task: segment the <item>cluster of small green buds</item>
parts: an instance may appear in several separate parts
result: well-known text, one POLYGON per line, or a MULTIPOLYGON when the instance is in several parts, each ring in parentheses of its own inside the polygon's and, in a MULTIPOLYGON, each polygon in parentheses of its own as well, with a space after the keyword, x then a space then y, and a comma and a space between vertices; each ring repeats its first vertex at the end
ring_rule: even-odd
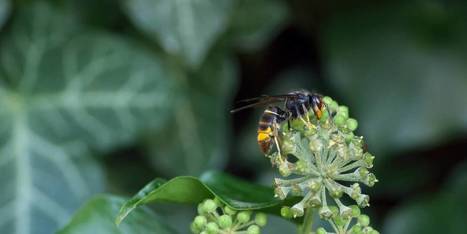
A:
POLYGON ((329 207, 331 211, 332 215, 326 219, 330 224, 330 225, 334 230, 333 232, 329 232, 325 230, 325 229, 321 227, 316 230, 315 234, 376 234, 380 233, 374 229, 370 225, 370 220, 368 216, 360 213, 360 208, 354 205, 349 208, 351 208, 351 212, 349 216, 340 216, 339 209, 335 206, 331 206, 329 207))
POLYGON ((350 217, 352 210, 349 206, 343 204, 340 199, 345 194, 351 198, 361 207, 369 206, 369 196, 362 193, 360 184, 372 187, 377 181, 376 176, 368 171, 373 165, 374 156, 367 151, 362 137, 353 134, 358 125, 356 120, 349 117, 349 109, 345 106, 339 106, 337 102, 329 97, 324 97, 323 114, 319 120, 311 110, 307 115, 294 119, 288 124, 286 120, 281 124, 278 139, 280 150, 267 155, 271 159, 271 163, 278 168, 279 172, 283 178, 274 178, 275 195, 281 199, 291 196, 299 196, 304 198, 291 207, 283 207, 283 214, 293 217, 302 216, 307 208, 318 208, 321 218, 329 218, 332 214, 330 205, 337 205, 341 217, 350 217))
POLYGON ((260 234, 260 228, 265 226, 267 222, 267 216, 262 213, 258 213, 253 217, 252 211, 236 211, 225 205, 217 199, 207 199, 198 205, 198 216, 196 216, 191 225, 191 231, 196 234, 260 234))

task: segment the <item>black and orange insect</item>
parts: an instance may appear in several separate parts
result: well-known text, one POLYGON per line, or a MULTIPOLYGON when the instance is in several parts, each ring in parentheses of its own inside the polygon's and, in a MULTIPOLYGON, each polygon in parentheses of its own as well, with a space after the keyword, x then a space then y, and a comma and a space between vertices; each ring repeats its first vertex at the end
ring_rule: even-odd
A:
POLYGON ((298 91, 293 91, 287 94, 281 95, 265 95, 255 98, 242 100, 241 102, 251 102, 251 103, 232 110, 231 113, 233 113, 249 108, 268 105, 264 112, 261 115, 257 132, 257 141, 263 154, 269 154, 272 147, 273 141, 275 144, 280 155, 280 150, 278 140, 278 128, 283 121, 291 121, 289 120, 299 118, 303 120, 304 115, 308 118, 307 114, 311 109, 319 120, 323 112, 323 106, 322 97, 320 94, 314 93, 304 90, 300 90, 298 91), (284 101, 284 110, 277 106, 269 105, 270 104, 284 101))

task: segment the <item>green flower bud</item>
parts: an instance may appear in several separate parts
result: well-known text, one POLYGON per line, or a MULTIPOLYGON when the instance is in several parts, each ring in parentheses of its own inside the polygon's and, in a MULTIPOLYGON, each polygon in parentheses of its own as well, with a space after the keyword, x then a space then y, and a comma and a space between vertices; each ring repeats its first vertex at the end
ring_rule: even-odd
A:
POLYGON ((368 226, 369 227, 364 227, 362 231, 364 234, 369 234, 374 232, 375 231, 372 227, 368 226))
POLYGON ((302 191, 299 185, 295 184, 291 186, 291 192, 290 192, 292 196, 298 196, 302 195, 302 191))
POLYGON ((333 218, 334 223, 338 226, 344 226, 347 220, 343 217, 341 216, 337 216, 333 218))
POLYGON ((293 206, 292 206, 291 210, 293 217, 299 217, 303 216, 304 212, 304 207, 303 202, 300 202, 298 203, 293 206))
POLYGON ((330 210, 328 206, 324 206, 319 209, 319 214, 322 219, 329 219, 331 218, 333 214, 331 210, 330 210))
POLYGON ((247 230, 247 234, 260 234, 260 228, 256 225, 252 225, 250 226, 249 226, 247 230))
POLYGON ((373 163, 375 156, 371 155, 370 153, 366 152, 365 154, 364 152, 363 158, 365 165, 367 168, 371 168, 373 167, 373 163))
POLYGON ((288 165, 289 163, 285 161, 284 162, 279 164, 278 166, 279 172, 282 176, 286 177, 290 175, 292 173, 288 165))
POLYGON ((219 230, 219 229, 218 225, 214 222, 209 222, 206 226, 206 230, 208 234, 218 234, 219 230))
POLYGON ((217 208, 217 206, 213 199, 208 199, 204 201, 202 208, 204 211, 209 213, 214 212, 217 208))
POLYGON ((336 115, 334 118, 334 122, 338 127, 342 127, 345 123, 346 122, 346 118, 344 116, 340 115, 336 115))
POLYGON ((321 115, 320 123, 325 123, 329 118, 329 112, 326 110, 322 112, 322 117, 321 115))
POLYGON ((322 101, 327 105, 331 105, 331 104, 333 101, 334 100, 330 97, 328 96, 324 96, 326 97, 323 97, 322 101))
POLYGON ((329 210, 330 209, 332 213, 332 217, 337 217, 339 215, 339 211, 338 207, 334 206, 329 206, 329 210))
POLYGON ((306 137, 310 137, 316 134, 317 133, 316 128, 307 128, 304 132, 304 134, 306 137))
POLYGON ((321 227, 316 230, 316 234, 327 234, 327 231, 323 228, 321 227))
POLYGON ((310 180, 309 183, 309 188, 312 192, 317 193, 319 190, 320 192, 321 186, 321 182, 320 182, 317 180, 310 180))
POLYGON ((352 183, 351 189, 351 193, 349 194, 351 198, 355 200, 358 199, 358 198, 361 194, 361 189, 359 184, 358 183, 354 183, 353 185, 352 183))
POLYGON ((218 223, 221 228, 224 229, 230 228, 232 224, 232 220, 231 216, 227 215, 223 214, 225 215, 220 216, 218 220, 218 223))
POLYGON ((330 196, 337 199, 342 197, 343 193, 342 189, 338 187, 334 186, 330 187, 332 188, 327 188, 331 191, 328 192, 330 192, 330 196))
POLYGON ((206 217, 198 215, 199 216, 196 216, 193 223, 194 223, 195 227, 199 230, 203 229, 207 222, 207 221, 206 217))
POLYGON ((256 214, 255 218, 255 222, 258 226, 263 227, 267 224, 267 218, 266 214, 262 213, 257 213, 259 214, 256 214))
POLYGON ((358 217, 358 222, 361 226, 366 227, 370 224, 370 220, 368 216, 363 214, 358 217))
POLYGON ((197 209, 198 214, 202 214, 200 215, 205 214, 206 214, 206 213, 203 208, 203 203, 199 203, 201 204, 198 204, 197 209))
POLYGON ((339 106, 338 109, 337 113, 338 115, 342 115, 343 117, 347 119, 348 117, 349 119, 349 110, 347 106, 339 106))
POLYGON ((314 208, 321 206, 322 202, 320 196, 317 194, 313 195, 308 201, 309 207, 314 208))
POLYGON ((352 118, 350 118, 346 120, 346 123, 347 127, 350 131, 354 131, 356 130, 358 126, 358 122, 354 119, 352 118))
POLYGON ((251 216, 251 212, 247 211, 242 211, 237 214, 237 221, 241 223, 245 223, 249 221, 251 216))
POLYGON ((347 219, 351 218, 352 214, 352 209, 349 207, 343 205, 339 207, 339 212, 340 210, 339 214, 340 214, 339 216, 345 219, 347 219))
POLYGON ((337 112, 338 110, 338 104, 337 102, 333 100, 334 101, 332 101, 327 105, 331 111, 332 112, 337 112))
POLYGON ((299 160, 295 163, 296 167, 296 173, 301 174, 305 174, 307 171, 308 167, 307 163, 303 160, 299 160))
POLYGON ((365 179, 364 182, 367 186, 371 187, 374 186, 375 183, 378 182, 378 181, 373 173, 369 173, 365 179))
POLYGON ((358 206, 354 205, 350 206, 350 207, 352 210, 352 217, 358 217, 361 213, 360 208, 358 206))
POLYGON ((194 222, 192 222, 190 226, 190 228, 191 232, 197 234, 198 232, 199 234, 201 230, 198 228, 196 226, 194 222))
POLYGON ((350 231, 351 234, 363 234, 362 229, 362 227, 358 224, 357 224, 353 226, 350 231))
POLYGON ((231 208, 227 206, 225 206, 224 211, 227 215, 231 215, 231 216, 236 214, 236 211, 231 208))
POLYGON ((275 187, 274 192, 277 197, 282 200, 286 198, 289 193, 291 189, 289 187, 285 187, 278 185, 280 186, 275 187))
POLYGON ((368 169, 364 167, 361 167, 357 169, 356 172, 358 175, 359 177, 360 175, 361 180, 364 180, 367 176, 369 173, 368 169))
POLYGON ((356 200, 358 205, 363 208, 364 207, 370 206, 369 205, 369 196, 364 194, 361 194, 356 200))
POLYGON ((290 207, 284 206, 281 208, 281 212, 280 212, 282 217, 289 219, 293 217, 292 210, 291 212, 290 207))
POLYGON ((321 140, 319 139, 314 139, 309 142, 309 146, 310 150, 316 152, 320 152, 324 147, 324 146, 321 140))

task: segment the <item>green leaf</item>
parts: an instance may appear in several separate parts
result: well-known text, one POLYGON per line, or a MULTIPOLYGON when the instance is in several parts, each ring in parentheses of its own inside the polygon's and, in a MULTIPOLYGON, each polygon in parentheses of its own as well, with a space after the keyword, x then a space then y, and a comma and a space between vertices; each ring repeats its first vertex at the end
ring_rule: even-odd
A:
POLYGON ((287 6, 284 1, 278 0, 237 0, 235 3, 235 9, 232 16, 231 24, 225 37, 237 46, 245 50, 253 50, 261 48, 263 46, 283 28, 281 27, 285 24, 288 17, 288 11, 287 6))
POLYGON ((162 125, 168 116, 164 115, 169 105, 170 81, 166 80, 160 62, 127 42, 108 35, 91 34, 79 29, 72 18, 62 15, 54 9, 38 1, 29 8, 19 11, 8 35, 0 46, 0 186, 2 190, 0 197, 0 228, 3 233, 51 233, 64 224, 73 211, 90 195, 102 189, 102 178, 100 168, 89 156, 93 150, 104 151, 118 144, 125 144, 134 140, 143 129, 162 125))
POLYGON ((125 199, 119 197, 107 195, 98 195, 91 199, 76 212, 70 222, 61 230, 56 234, 77 234, 88 233, 111 234, 135 234, 139 233, 143 234, 148 233, 169 234, 176 233, 165 224, 161 217, 152 212, 148 209, 139 209, 132 214, 122 225, 117 226, 114 222, 114 218, 125 201, 125 199))
POLYGON ((2 27, 9 15, 10 9, 10 1, 8 0, 4 0, 0 1, 0 30, 2 27))
POLYGON ((229 132, 228 121, 230 116, 229 109, 235 86, 235 64, 222 53, 210 55, 197 73, 187 73, 177 66, 173 67, 173 77, 176 77, 178 94, 175 98, 170 123, 161 131, 150 137, 148 144, 152 162, 157 171, 169 177, 176 176, 180 174, 198 176, 207 169, 218 168, 224 166, 227 153, 229 132))
POLYGON ((416 4, 399 3, 378 4, 368 7, 351 10, 346 10, 335 18, 324 33, 323 41, 325 45, 323 52, 329 59, 329 69, 332 83, 342 96, 342 102, 350 106, 358 120, 362 134, 367 139, 369 147, 377 152, 385 153, 426 146, 446 139, 467 130, 467 103, 467 31, 465 26, 467 5, 463 1, 445 5, 443 1, 421 1, 416 4))
POLYGON ((137 27, 159 42, 162 47, 168 52, 182 57, 187 64, 191 66, 196 67, 202 63, 206 56, 209 50, 216 41, 220 34, 224 31, 228 24, 229 14, 230 16, 233 0, 122 0, 126 11, 130 18, 137 27))
POLYGON ((131 199, 123 205, 116 219, 116 223, 121 223, 135 208, 149 203, 160 202, 167 202, 197 204, 207 198, 217 197, 227 205, 234 209, 241 210, 260 210, 278 215, 280 207, 284 202, 274 197, 273 188, 252 184, 235 178, 223 173, 210 171, 205 173, 199 178, 187 176, 180 176, 172 179, 164 183, 158 178, 147 185, 131 199))

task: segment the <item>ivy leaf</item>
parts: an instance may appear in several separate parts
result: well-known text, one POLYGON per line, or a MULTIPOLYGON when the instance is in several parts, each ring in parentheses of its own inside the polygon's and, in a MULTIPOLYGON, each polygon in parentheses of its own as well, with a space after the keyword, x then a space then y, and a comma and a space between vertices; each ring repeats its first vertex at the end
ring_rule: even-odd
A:
POLYGON ((235 85, 235 64, 223 54, 219 53, 211 55, 196 73, 188 73, 178 68, 173 69, 177 81, 176 86, 179 91, 177 97, 174 97, 174 103, 170 124, 167 124, 163 130, 150 137, 148 144, 152 162, 155 168, 166 176, 171 177, 182 174, 198 176, 207 169, 218 168, 225 164, 229 132, 228 123, 230 102, 235 85))
POLYGON ((123 0, 125 10, 135 25, 141 30, 159 42, 162 47, 168 52, 182 57, 187 64, 195 68, 202 63, 211 47, 216 41, 219 36, 225 29, 228 23, 233 1, 231 0, 123 0))
POLYGON ((118 226, 114 222, 114 218, 125 201, 123 198, 109 195, 98 195, 91 199, 76 212, 70 222, 61 230, 56 234, 70 234, 93 233, 98 233, 103 234, 107 233, 118 234, 154 233, 163 234, 172 234, 176 232, 166 225, 165 225, 161 217, 152 212, 148 209, 139 209, 132 214, 125 222, 118 226))
POLYGON ((10 1, 8 0, 3 0, 1 1, 0 2, 0 30, 8 17, 10 10, 10 1))
POLYGON ((355 113, 360 123, 362 133, 366 138, 370 147, 381 154, 426 146, 446 139, 460 132, 465 132, 467 128, 466 116, 467 112, 467 80, 465 75, 467 71, 467 31, 463 24, 467 19, 465 12, 467 5, 463 1, 445 5, 442 1, 426 1, 415 4, 404 3, 376 5, 372 7, 349 10, 335 18, 324 33, 324 52, 329 59, 329 68, 332 83, 355 113))
POLYGON ((196 204, 207 198, 211 198, 216 197, 233 209, 242 210, 260 210, 278 215, 280 215, 280 207, 289 201, 280 200, 274 197, 273 188, 252 184, 219 172, 210 171, 205 173, 199 178, 188 176, 182 176, 176 177, 166 182, 160 179, 156 179, 147 185, 131 199, 126 202, 122 207, 116 219, 117 224, 121 223, 132 211, 138 207, 149 203, 160 202, 166 202, 196 204))
POLYGON ((230 26, 225 36, 228 40, 232 40, 233 44, 245 50, 253 50, 258 49, 265 45, 273 36, 275 36, 286 22, 288 15, 287 6, 283 1, 277 0, 239 0, 235 2, 235 9, 233 13, 230 26))
POLYGON ((0 122, 0 186, 2 190, 0 197, 0 228, 4 233, 33 234, 51 233, 66 222, 75 208, 90 195, 102 189, 102 177, 98 165, 88 156, 92 150, 104 151, 114 146, 132 141, 143 128, 161 126, 166 118, 164 114, 169 104, 170 81, 166 80, 160 62, 124 41, 108 35, 93 34, 80 30, 72 18, 62 15, 56 10, 40 1, 19 12, 9 35, 0 46, 0 122), (77 37, 72 32, 79 32, 77 37))

